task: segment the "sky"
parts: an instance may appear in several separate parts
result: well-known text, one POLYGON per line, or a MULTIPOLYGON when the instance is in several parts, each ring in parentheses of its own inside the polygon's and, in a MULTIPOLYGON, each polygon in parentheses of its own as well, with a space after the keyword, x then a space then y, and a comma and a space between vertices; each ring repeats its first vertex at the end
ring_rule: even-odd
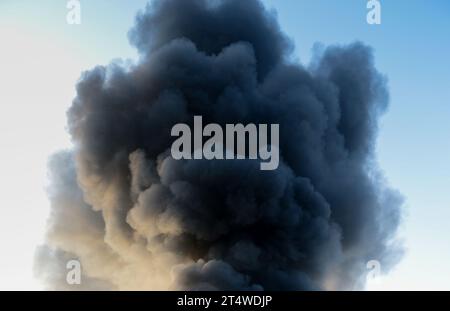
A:
MULTIPOLYGON (((390 185, 399 190, 405 199, 404 216, 399 235, 404 241, 407 251, 400 264, 376 284, 369 284, 368 289, 407 290, 450 290, 450 194, 447 188, 450 183, 450 81, 450 2, 446 0, 382 0, 382 25, 368 25, 366 21, 366 0, 264 0, 265 5, 276 10, 282 30, 294 40, 296 46, 294 57, 307 66, 315 46, 350 43, 358 39, 374 48, 377 68, 388 77, 390 93, 390 107, 381 122, 377 148, 378 161, 390 185)), ((3 42, 0 51, 0 139, 2 146, 0 184, 0 208, 2 216, 0 220, 0 289, 41 289, 40 285, 33 277, 32 270, 35 247, 42 241, 49 208, 45 192, 47 158, 52 152, 70 147, 70 141, 65 129, 65 113, 75 94, 74 85, 82 71, 117 58, 137 58, 136 50, 128 44, 127 32, 132 25, 135 14, 148 1, 97 0, 81 1, 81 25, 69 25, 66 21, 66 0, 0 0, 0 36, 3 42)))

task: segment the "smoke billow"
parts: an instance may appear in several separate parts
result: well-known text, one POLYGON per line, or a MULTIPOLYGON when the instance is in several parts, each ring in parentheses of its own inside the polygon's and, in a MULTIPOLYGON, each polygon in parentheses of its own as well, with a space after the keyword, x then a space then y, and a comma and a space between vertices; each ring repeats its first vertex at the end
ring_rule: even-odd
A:
POLYGON ((288 60, 293 46, 280 30, 275 17, 256 0, 156 0, 137 16, 136 24, 129 34, 130 41, 140 51, 140 61, 133 66, 116 62, 105 67, 99 66, 83 74, 77 86, 77 95, 68 113, 68 126, 75 149, 55 155, 50 162, 50 197, 52 205, 46 245, 38 250, 36 270, 51 289, 180 289, 259 290, 359 289, 363 287, 367 261, 378 260, 385 271, 396 262, 401 252, 394 239, 400 216, 401 196, 386 186, 375 159, 375 147, 378 119, 387 106, 388 97, 385 79, 375 70, 371 49, 360 43, 329 47, 317 55, 308 69, 288 60), (192 124, 194 115, 202 116, 205 123, 280 124, 280 165, 276 171, 260 171, 258 160, 174 160, 170 155, 172 127, 178 123, 192 124), (67 286, 65 263, 74 258, 80 260, 82 267, 82 284, 77 287, 67 286))

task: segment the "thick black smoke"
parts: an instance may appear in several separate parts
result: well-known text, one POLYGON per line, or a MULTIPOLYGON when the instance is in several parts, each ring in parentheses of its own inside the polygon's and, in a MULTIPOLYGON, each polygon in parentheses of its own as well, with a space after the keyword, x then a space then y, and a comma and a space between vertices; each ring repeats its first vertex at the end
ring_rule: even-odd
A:
POLYGON ((330 47, 317 56, 309 69, 288 61, 292 45, 280 30, 276 20, 257 0, 157 0, 138 15, 135 27, 130 32, 130 40, 139 50, 141 57, 137 65, 127 66, 116 63, 84 73, 77 87, 77 95, 68 113, 68 126, 75 146, 73 151, 59 154, 51 160, 51 188, 52 212, 49 222, 48 245, 40 250, 38 262, 39 272, 52 288, 74 288, 65 284, 65 261, 72 258, 81 260, 83 274, 81 288, 96 289, 264 289, 268 290, 357 289, 363 286, 368 260, 378 260, 385 271, 398 259, 399 250, 393 240, 399 220, 401 200, 398 194, 386 187, 374 156, 378 118, 387 106, 388 97, 385 80, 374 68, 372 51, 361 43, 330 47), (273 171, 261 171, 256 160, 173 160, 170 154, 172 126, 180 122, 192 124, 194 115, 201 115, 205 123, 276 123, 280 124, 280 167, 273 171))

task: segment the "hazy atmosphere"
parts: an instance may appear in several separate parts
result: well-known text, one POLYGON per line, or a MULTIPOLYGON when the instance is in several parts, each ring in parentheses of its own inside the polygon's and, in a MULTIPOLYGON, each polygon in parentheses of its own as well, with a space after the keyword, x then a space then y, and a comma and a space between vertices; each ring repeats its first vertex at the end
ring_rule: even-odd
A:
MULTIPOLYGON (((5 42, 0 52, 0 139, 4 146, 2 162, 1 230, 0 289, 131 290, 450 290, 450 250, 449 211, 450 151, 450 66, 447 58, 450 52, 450 4, 446 1, 381 1, 380 19, 371 25, 371 10, 366 1, 155 0, 151 1, 1 1, 0 5, 0 33, 5 42), (261 170, 262 157, 217 160, 199 159, 195 136, 192 157, 177 160, 172 156, 175 124, 194 125, 195 115, 216 129, 233 124, 278 124, 279 134, 271 128, 268 144, 278 163, 272 170, 261 170), (82 270, 78 284, 69 283, 68 273, 74 260, 82 270)), ((216 154, 221 144, 205 144, 203 155, 216 154)))

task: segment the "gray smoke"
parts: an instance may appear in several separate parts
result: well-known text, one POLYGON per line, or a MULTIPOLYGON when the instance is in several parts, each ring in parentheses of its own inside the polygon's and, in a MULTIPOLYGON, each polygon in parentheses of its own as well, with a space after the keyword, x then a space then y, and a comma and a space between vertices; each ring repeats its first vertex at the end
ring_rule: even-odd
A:
POLYGON ((375 147, 378 119, 387 107, 386 79, 375 70, 371 49, 361 43, 329 47, 315 57, 309 69, 288 61, 293 45, 281 31, 275 17, 256 0, 156 0, 137 16, 136 24, 128 35, 141 54, 137 65, 126 65, 116 62, 105 67, 99 66, 83 74, 77 86, 77 95, 68 113, 68 127, 74 143, 73 150, 57 154, 50 162, 50 198, 52 203, 47 242, 38 252, 36 268, 50 289, 210 289, 231 290, 258 289, 271 290, 360 289, 365 285, 366 262, 377 259, 385 272, 398 261, 401 251, 394 238, 400 218, 401 196, 386 185, 375 158, 375 147), (172 126, 180 122, 192 125, 194 115, 201 115, 205 123, 280 124, 280 167, 273 171, 260 171, 258 160, 174 160, 170 155, 170 147, 175 138, 170 136, 172 126), (70 259, 80 259, 83 274, 81 286, 71 287, 65 283, 65 262, 70 259))

